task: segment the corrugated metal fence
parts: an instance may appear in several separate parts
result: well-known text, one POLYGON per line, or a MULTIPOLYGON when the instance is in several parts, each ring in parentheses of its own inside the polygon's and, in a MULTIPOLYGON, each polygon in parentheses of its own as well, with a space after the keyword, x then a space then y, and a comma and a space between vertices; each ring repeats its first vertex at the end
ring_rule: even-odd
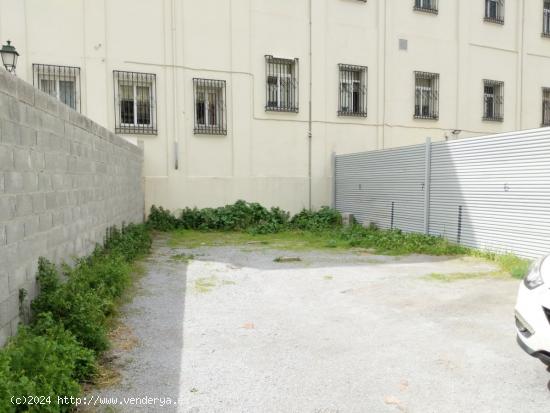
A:
POLYGON ((468 246, 500 252, 513 252, 524 257, 536 257, 550 252, 550 128, 539 129, 443 142, 431 143, 391 149, 335 156, 335 204, 338 211, 352 213, 359 222, 366 224, 372 222, 383 228, 397 228, 407 231, 439 235, 468 246))

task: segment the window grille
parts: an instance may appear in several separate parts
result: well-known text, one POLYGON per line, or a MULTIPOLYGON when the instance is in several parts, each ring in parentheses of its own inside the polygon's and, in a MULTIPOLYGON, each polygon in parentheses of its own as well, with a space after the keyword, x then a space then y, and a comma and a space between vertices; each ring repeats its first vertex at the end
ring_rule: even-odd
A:
POLYGON ((115 132, 125 134, 157 134, 156 106, 156 74, 134 72, 114 71, 115 132))
POLYGON ((295 112, 299 112, 298 72, 298 59, 288 59, 276 58, 272 56, 265 56, 266 60, 266 111, 295 112))
POLYGON ((339 95, 338 116, 358 116, 367 117, 367 96, 368 74, 368 68, 363 66, 358 66, 339 64, 339 95))
POLYGON ((414 9, 414 10, 436 14, 438 14, 438 0, 415 0, 414 9))
POLYGON ((484 107, 483 120, 490 121, 503 121, 503 102, 504 82, 491 80, 484 80, 484 107))
POLYGON ((550 126, 550 88, 543 88, 542 91, 542 123, 541 121, 542 126, 550 126))
POLYGON ((543 26, 542 35, 545 37, 550 37, 550 0, 545 0, 543 4, 543 26))
POLYGON ((439 74, 433 73, 415 71, 415 103, 414 118, 421 119, 438 119, 439 115, 439 74))
POLYGON ((504 0, 485 0, 485 16, 484 20, 490 22, 501 24, 505 23, 504 22, 504 11, 505 5, 504 0))
POLYGON ((216 80, 193 78, 194 90, 194 116, 195 122, 194 133, 197 134, 223 135, 227 135, 225 102, 226 100, 226 82, 223 80, 216 80))
POLYGON ((57 99, 73 109, 79 112, 81 111, 80 80, 80 67, 63 66, 42 64, 32 64, 33 74, 33 85, 42 91, 57 99))

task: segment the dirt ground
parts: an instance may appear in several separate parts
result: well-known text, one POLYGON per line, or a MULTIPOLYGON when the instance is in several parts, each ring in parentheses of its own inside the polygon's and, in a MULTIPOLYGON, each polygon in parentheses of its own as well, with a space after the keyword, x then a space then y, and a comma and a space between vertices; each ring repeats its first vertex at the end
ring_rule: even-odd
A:
POLYGON ((145 263, 146 270, 134 300, 124 308, 122 342, 109 355, 122 377, 116 385, 96 390, 86 398, 96 411, 236 412, 546 412, 550 407, 549 374, 541 363, 525 355, 516 344, 513 311, 518 281, 485 275, 495 270, 490 264, 470 258, 430 257, 426 256, 386 257, 360 252, 303 251, 298 253, 274 250, 262 245, 206 246, 191 249, 170 247, 164 239, 157 239, 151 256, 145 263), (300 256, 301 262, 274 262, 280 256, 300 256))

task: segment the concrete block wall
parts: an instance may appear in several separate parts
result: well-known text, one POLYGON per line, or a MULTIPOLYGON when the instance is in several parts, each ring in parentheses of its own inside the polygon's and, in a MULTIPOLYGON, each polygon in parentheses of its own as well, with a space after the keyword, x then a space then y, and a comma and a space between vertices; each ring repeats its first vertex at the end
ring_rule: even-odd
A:
POLYGON ((121 138, 25 82, 0 68, 0 347, 17 331, 20 320, 19 290, 25 289, 31 299, 36 295, 36 274, 38 257, 43 256, 57 263, 70 262, 76 257, 89 254, 97 243, 102 243, 107 227, 124 223, 142 222, 144 215, 144 198, 142 180, 143 150, 121 138))

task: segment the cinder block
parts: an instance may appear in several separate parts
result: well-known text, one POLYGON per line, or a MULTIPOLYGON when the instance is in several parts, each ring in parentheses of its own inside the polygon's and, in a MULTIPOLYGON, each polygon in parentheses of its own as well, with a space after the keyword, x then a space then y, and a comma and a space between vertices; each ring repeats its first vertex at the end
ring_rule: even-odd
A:
POLYGON ((15 196, 11 195, 0 195, 0 221, 7 221, 11 219, 15 216, 15 196))
POLYGON ((7 244, 7 238, 6 229, 6 225, 2 224, 0 224, 0 248, 1 248, 7 244))
POLYGON ((47 173, 41 172, 38 176, 38 187, 40 191, 45 192, 52 190, 51 176, 47 173))
POLYGON ((2 70, 0 73, 0 91, 15 97, 17 94, 17 85, 18 79, 10 73, 6 71, 2 70))
POLYGON ((18 81, 16 84, 16 95, 19 100, 24 102, 30 105, 34 105, 35 88, 30 83, 18 81))
POLYGON ((27 171, 31 170, 31 155, 29 149, 24 149, 14 148, 13 153, 14 161, 15 165, 15 169, 20 172, 27 171))
POLYGON ((4 174, 5 183, 4 181, 5 188, 5 192, 9 193, 13 193, 22 192, 24 188, 24 181, 23 174, 19 172, 15 171, 7 171, 4 174))
POLYGON ((42 232, 46 231, 52 228, 53 224, 52 214, 50 213, 44 213, 39 216, 39 231, 42 232))
POLYGON ((30 216, 24 220, 24 235, 25 237, 29 237, 39 232, 39 216, 37 215, 33 215, 31 216, 30 216))
POLYGON ((8 144, 15 145, 19 145, 21 142, 21 130, 20 126, 16 123, 9 120, 4 119, 1 124, 2 132, 1 136, 2 138, 2 142, 8 144))
POLYGON ((0 171, 9 171, 13 170, 14 166, 13 154, 13 150, 12 146, 2 145, 0 145, 0 171))
POLYGON ((0 303, 0 325, 5 325, 10 323, 14 318, 18 316, 19 310, 19 303, 18 292, 16 293, 11 292, 7 299, 0 303))
POLYGON ((4 269, 0 269, 0 302, 2 302, 8 299, 9 295, 8 274, 4 269))
POLYGON ((32 196, 32 201, 33 211, 36 215, 37 214, 44 212, 46 209, 46 201, 45 194, 40 192, 38 193, 34 193, 30 196, 32 196))
POLYGON ((32 202, 32 196, 28 194, 17 194, 16 197, 16 216, 21 217, 26 216, 32 214, 33 209, 32 202))
POLYGON ((26 271, 25 267, 21 267, 9 273, 8 277, 9 291, 10 293, 17 292, 23 286, 26 281, 26 271))
POLYGON ((34 192, 38 190, 38 175, 37 173, 33 171, 33 172, 22 172, 23 180, 24 191, 29 192, 34 192))
POLYGON ((5 346, 6 345, 11 334, 11 328, 10 324, 6 324, 5 326, 1 327, 0 328, 0 348, 5 346))
POLYGON ((21 126, 21 145, 25 146, 32 147, 36 146, 37 142, 37 134, 36 130, 30 127, 27 127, 21 126))
POLYGON ((7 222, 5 226, 7 244, 15 243, 21 240, 25 237, 25 228, 23 220, 12 220, 7 222))

